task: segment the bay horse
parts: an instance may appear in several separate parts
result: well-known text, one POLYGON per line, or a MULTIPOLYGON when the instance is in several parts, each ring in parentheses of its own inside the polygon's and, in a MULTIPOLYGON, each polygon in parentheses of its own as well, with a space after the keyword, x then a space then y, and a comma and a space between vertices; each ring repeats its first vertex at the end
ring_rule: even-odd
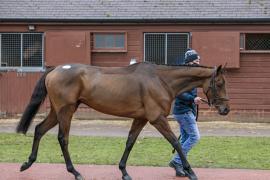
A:
POLYGON ((198 179, 183 153, 181 146, 171 129, 166 118, 170 112, 172 102, 178 94, 188 91, 196 87, 202 87, 210 105, 214 105, 220 115, 227 115, 230 110, 226 89, 226 82, 223 73, 223 69, 221 65, 217 68, 185 65, 175 66, 158 65, 144 62, 145 63, 138 63, 125 67, 99 67, 79 64, 61 65, 46 71, 38 82, 34 90, 29 103, 24 112, 16 129, 18 133, 26 133, 34 117, 48 93, 51 109, 46 118, 39 124, 35 128, 32 151, 27 162, 22 165, 20 170, 23 171, 29 168, 36 159, 40 141, 43 135, 50 129, 59 123, 58 140, 65 160, 67 171, 73 174, 76 180, 84 179, 81 175, 74 167, 71 160, 68 149, 68 143, 71 120, 73 115, 81 102, 96 110, 104 113, 134 119, 127 139, 125 149, 119 164, 123 180, 132 180, 126 169, 126 162, 134 144, 139 134, 147 122, 154 126, 167 140, 179 154, 183 163, 184 170, 190 179, 198 179))

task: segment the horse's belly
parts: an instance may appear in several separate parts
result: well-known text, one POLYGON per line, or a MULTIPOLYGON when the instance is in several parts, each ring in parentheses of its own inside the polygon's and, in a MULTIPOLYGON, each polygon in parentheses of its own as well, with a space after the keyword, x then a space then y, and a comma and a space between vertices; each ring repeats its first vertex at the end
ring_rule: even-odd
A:
POLYGON ((88 86, 85 90, 81 92, 81 102, 82 102, 88 105, 92 108, 96 110, 104 113, 118 116, 129 117, 133 118, 143 116, 144 111, 142 99, 140 93, 140 88, 139 84, 133 81, 130 84, 130 80, 121 76, 113 77, 109 76, 106 78, 100 78, 97 80, 89 82, 88 86))
POLYGON ((106 114, 124 117, 136 118, 143 117, 144 115, 144 108, 140 105, 133 103, 125 103, 117 101, 103 102, 90 101, 86 102, 82 102, 86 104, 90 107, 98 111, 106 114))

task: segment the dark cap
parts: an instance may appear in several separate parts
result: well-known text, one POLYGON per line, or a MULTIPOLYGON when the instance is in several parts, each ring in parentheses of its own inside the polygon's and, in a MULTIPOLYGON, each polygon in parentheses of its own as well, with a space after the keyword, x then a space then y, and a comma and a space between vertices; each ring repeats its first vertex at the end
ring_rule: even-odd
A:
POLYGON ((196 51, 192 49, 188 49, 185 54, 184 63, 187 64, 188 64, 188 63, 200 58, 200 57, 196 51))

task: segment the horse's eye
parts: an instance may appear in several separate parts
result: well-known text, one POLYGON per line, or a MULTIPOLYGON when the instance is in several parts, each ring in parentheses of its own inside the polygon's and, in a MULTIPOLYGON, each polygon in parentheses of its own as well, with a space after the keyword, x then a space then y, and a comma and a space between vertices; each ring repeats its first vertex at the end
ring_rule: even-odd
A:
POLYGON ((219 88, 222 88, 223 84, 222 83, 218 83, 215 85, 219 88))

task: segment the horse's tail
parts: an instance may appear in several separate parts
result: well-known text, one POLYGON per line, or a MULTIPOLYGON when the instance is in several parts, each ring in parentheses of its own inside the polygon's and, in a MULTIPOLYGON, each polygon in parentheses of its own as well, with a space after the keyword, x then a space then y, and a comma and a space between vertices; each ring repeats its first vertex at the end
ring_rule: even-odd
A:
POLYGON ((55 67, 48 69, 42 76, 39 80, 35 87, 35 88, 32 94, 31 99, 24 112, 17 127, 16 132, 26 134, 27 131, 33 119, 37 112, 38 112, 39 108, 44 101, 46 97, 47 93, 47 90, 45 85, 45 81, 47 74, 53 70, 54 68, 55 67))

